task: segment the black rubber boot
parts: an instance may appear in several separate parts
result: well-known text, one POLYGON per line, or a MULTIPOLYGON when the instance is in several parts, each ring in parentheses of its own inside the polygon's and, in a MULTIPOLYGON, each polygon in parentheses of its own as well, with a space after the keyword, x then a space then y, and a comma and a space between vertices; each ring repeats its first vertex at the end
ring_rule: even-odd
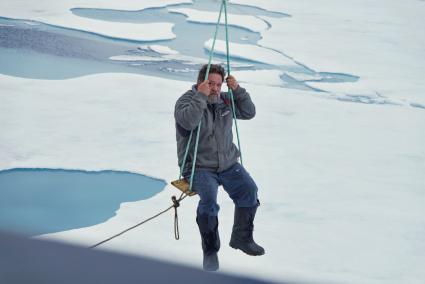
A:
POLYGON ((254 226, 253 223, 258 205, 253 207, 235 207, 234 222, 233 229, 230 242, 229 244, 232 248, 241 250, 248 255, 257 256, 265 254, 264 248, 257 244, 255 242, 253 238, 253 230, 254 226))
POLYGON ((219 269, 219 264, 217 252, 219 251, 220 247, 220 240, 218 230, 218 218, 215 216, 202 215, 198 215, 196 220, 198 225, 202 240, 203 258, 203 269, 207 271, 215 271, 219 269))

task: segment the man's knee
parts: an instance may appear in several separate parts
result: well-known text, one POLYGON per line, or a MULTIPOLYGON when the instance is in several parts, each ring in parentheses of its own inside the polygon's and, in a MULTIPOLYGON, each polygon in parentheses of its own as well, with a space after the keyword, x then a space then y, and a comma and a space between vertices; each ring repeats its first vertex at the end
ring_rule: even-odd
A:
POLYGON ((200 198, 200 200, 198 206, 198 214, 206 214, 210 216, 217 216, 218 212, 220 208, 218 204, 217 203, 217 198, 218 188, 215 187, 217 186, 205 186, 207 187, 200 188, 197 192, 200 198))
POLYGON ((198 205, 197 211, 197 215, 207 215, 211 217, 212 216, 217 216, 220 209, 220 206, 215 202, 204 202, 201 200, 198 205))
POLYGON ((212 216, 217 216, 219 209, 219 207, 217 203, 218 183, 213 173, 206 171, 200 170, 195 173, 194 180, 194 191, 198 193, 200 200, 198 205, 197 214, 212 216))
POLYGON ((225 174, 224 179, 224 187, 227 192, 232 199, 234 203, 237 207, 250 207, 257 206, 257 201, 258 197, 257 194, 258 190, 257 186, 255 182, 243 166, 237 164, 225 174))
POLYGON ((243 186, 239 188, 239 189, 231 198, 233 199, 234 203, 237 207, 250 207, 257 206, 258 202, 257 199, 258 201, 257 191, 258 191, 256 186, 243 186))

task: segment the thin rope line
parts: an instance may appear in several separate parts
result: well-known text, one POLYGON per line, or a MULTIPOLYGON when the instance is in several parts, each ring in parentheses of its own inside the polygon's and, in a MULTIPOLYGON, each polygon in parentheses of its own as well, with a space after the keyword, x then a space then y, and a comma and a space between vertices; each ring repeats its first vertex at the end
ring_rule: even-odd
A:
MULTIPOLYGON (((115 238, 131 230, 148 222, 165 213, 170 210, 170 209, 175 208, 175 222, 177 219, 177 227, 175 223, 174 228, 178 230, 178 223, 177 210, 178 204, 177 207, 175 202, 173 205, 151 217, 146 219, 143 221, 131 227, 126 229, 123 231, 104 240, 96 244, 89 247, 90 248, 94 248, 115 238)), ((177 201, 177 204, 188 196, 183 193, 182 193, 177 201)), ((179 236, 180 235, 175 233, 175 236, 179 236)))

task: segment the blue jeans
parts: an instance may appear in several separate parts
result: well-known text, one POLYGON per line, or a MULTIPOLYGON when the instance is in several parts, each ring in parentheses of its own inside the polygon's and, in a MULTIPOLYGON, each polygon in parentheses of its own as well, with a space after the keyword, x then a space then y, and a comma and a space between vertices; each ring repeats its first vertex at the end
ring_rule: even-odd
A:
POLYGON ((217 216, 220 208, 217 202, 218 187, 222 185, 225 191, 226 191, 237 207, 253 207, 258 205, 257 194, 258 189, 254 181, 244 167, 238 163, 236 163, 228 169, 219 173, 201 169, 196 169, 194 174, 193 183, 193 189, 200 197, 200 199, 197 210, 197 215, 217 216))

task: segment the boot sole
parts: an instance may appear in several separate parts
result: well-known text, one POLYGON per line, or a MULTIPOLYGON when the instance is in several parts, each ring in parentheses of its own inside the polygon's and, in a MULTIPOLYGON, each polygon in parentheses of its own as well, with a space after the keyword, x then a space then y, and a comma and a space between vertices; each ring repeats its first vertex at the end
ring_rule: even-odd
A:
POLYGON ((204 271, 211 272, 218 271, 219 269, 219 262, 217 254, 215 257, 217 258, 217 260, 215 264, 217 265, 211 264, 209 265, 211 266, 206 265, 205 258, 206 257, 204 254, 203 269, 204 271))
POLYGON ((260 256, 265 254, 265 252, 256 254, 250 253, 243 249, 234 245, 233 246, 230 242, 229 246, 230 244, 230 247, 234 248, 232 249, 240 250, 246 254, 252 256, 260 256))
POLYGON ((219 270, 219 268, 213 269, 209 269, 203 268, 204 271, 209 272, 215 272, 219 270))

